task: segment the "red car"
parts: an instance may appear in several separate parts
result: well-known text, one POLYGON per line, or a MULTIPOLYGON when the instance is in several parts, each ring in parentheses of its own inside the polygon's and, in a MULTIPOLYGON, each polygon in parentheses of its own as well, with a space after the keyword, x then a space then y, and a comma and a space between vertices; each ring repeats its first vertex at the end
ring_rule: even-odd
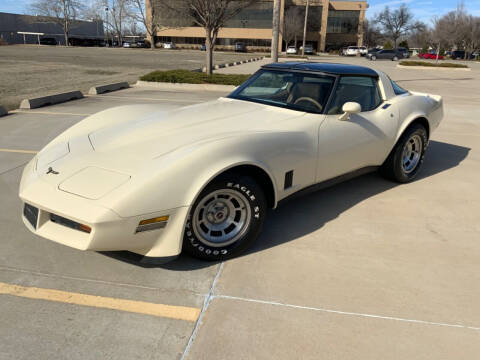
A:
MULTIPOLYGON (((417 55, 421 58, 435 60, 437 59, 437 55, 433 53, 421 53, 417 55)), ((438 55, 438 59, 441 60, 445 59, 444 58, 442 55, 438 55)))

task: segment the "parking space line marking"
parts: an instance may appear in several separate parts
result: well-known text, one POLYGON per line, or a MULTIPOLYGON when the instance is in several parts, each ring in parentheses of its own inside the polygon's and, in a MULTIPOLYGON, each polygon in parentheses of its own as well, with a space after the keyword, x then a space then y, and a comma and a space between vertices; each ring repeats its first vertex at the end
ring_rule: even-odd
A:
POLYGON ((107 99, 122 100, 138 100, 159 101, 171 101, 175 102, 194 103, 200 103, 210 101, 208 100, 188 100, 164 98, 154 98, 138 97, 122 96, 100 95, 86 95, 84 96, 99 98, 107 99))
POLYGON ((93 114, 89 114, 62 112, 54 112, 44 111, 26 110, 22 110, 19 109, 11 111, 11 113, 19 113, 34 114, 53 115, 73 116, 89 116, 93 114))
MULTIPOLYGON (((107 285, 111 286, 128 287, 138 289, 147 290, 162 291, 169 290, 164 288, 147 286, 134 284, 109 281, 80 277, 61 275, 49 273, 40 272, 32 270, 22 269, 10 267, 0 267, 0 271, 6 271, 23 273, 38 276, 78 281, 95 283, 107 285)), ((204 297, 205 295, 203 294, 192 292, 193 295, 198 296, 204 297)))
POLYGON ((0 152, 17 153, 32 154, 36 154, 39 152, 37 151, 31 150, 13 149, 0 148, 0 152))
POLYGON ((386 316, 371 314, 351 312, 328 309, 324 308, 320 308, 296 305, 271 301, 262 300, 232 296, 224 295, 214 295, 213 298, 236 300, 241 301, 250 302, 269 305, 286 307, 290 308, 315 311, 330 313, 342 315, 346 315, 370 318, 389 320, 412 323, 427 325, 447 327, 468 329, 471 330, 480 331, 480 327, 477 327, 459 324, 454 324, 435 322, 427 321, 423 320, 411 319, 396 317, 386 316))
POLYGON ((44 300, 78 305, 122 311, 141 314, 187 321, 194 322, 198 319, 201 309, 191 307, 167 305, 138 301, 91 295, 51 289, 21 286, 0 282, 0 294, 22 297, 31 299, 44 300))

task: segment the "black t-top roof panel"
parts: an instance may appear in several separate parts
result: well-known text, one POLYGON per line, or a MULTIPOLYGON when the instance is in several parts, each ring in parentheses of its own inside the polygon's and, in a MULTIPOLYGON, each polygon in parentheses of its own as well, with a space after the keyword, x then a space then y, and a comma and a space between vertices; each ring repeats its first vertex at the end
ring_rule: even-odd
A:
POLYGON ((291 62, 273 63, 262 66, 262 68, 267 69, 289 70, 306 71, 334 74, 335 75, 355 75, 375 77, 379 76, 377 72, 372 69, 367 67, 354 65, 333 63, 307 62, 295 62, 291 62))

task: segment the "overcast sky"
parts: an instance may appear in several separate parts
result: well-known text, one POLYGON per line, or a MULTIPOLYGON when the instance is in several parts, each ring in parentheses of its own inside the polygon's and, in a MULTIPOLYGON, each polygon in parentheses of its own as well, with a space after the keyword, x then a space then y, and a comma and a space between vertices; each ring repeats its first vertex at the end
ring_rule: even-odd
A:
MULTIPOLYGON (((434 15, 441 15, 456 8, 458 0, 368 0, 369 8, 367 11, 367 17, 371 18, 380 11, 387 5, 393 8, 399 7, 402 3, 406 3, 412 10, 418 20, 422 20, 429 24, 434 15)), ((25 13, 28 5, 33 0, 0 0, 0 12, 18 13, 21 14, 25 13)), ((480 16, 480 0, 465 0, 465 5, 468 11, 473 15, 480 16)))

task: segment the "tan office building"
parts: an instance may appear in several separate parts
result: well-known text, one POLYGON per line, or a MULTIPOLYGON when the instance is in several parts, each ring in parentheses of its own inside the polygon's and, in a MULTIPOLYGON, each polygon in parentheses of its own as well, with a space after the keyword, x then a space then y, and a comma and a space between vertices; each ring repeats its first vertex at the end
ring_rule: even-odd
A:
MULTIPOLYGON (((338 49, 344 46, 355 45, 361 46, 363 38, 363 23, 368 5, 366 1, 352 1, 310 0, 307 34, 307 43, 312 45, 318 51, 324 51, 332 49, 338 49)), ((273 0, 259 0, 259 1, 245 9, 227 22, 218 34, 217 46, 229 47, 238 42, 242 42, 250 49, 264 49, 270 47, 272 35, 272 22, 273 0)), ((158 43, 172 41, 178 45, 199 46, 204 43, 205 35, 204 29, 195 25, 184 19, 176 19, 168 18, 161 21, 164 27, 159 30, 154 40, 158 43)), ((281 13, 282 23, 285 15, 291 7, 298 7, 300 14, 305 11, 306 0, 282 0, 281 13)), ((297 47, 303 38, 301 32, 297 37, 297 47)), ((148 9, 151 0, 145 0, 148 9)), ((285 49, 285 42, 282 41, 282 48, 285 49)))

